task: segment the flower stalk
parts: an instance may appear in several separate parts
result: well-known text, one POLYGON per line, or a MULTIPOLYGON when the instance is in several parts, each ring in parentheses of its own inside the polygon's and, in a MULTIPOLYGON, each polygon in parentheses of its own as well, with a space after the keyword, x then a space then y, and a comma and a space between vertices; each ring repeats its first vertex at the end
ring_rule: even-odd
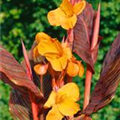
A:
POLYGON ((33 117, 33 120, 39 120, 38 113, 38 106, 34 101, 32 96, 31 93, 29 93, 31 104, 33 117))
MULTIPOLYGON (((44 97, 43 88, 43 75, 40 75, 40 89, 44 97)), ((38 120, 43 120, 44 119, 44 115, 43 112, 40 116, 40 119, 38 120)))
POLYGON ((86 78, 85 81, 85 88, 84 97, 84 101, 83 110, 86 108, 89 103, 90 93, 91 85, 92 75, 93 75, 91 67, 87 64, 86 78))

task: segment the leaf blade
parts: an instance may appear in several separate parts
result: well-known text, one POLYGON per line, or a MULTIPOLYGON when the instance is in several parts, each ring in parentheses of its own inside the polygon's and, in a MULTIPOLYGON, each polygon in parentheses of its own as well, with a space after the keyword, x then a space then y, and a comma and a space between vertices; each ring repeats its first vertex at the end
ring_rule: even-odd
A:
POLYGON ((33 119, 31 109, 31 104, 29 98, 29 94, 28 93, 26 94, 22 94, 18 91, 14 89, 12 89, 10 96, 9 105, 9 109, 14 119, 15 120, 32 120, 33 119))
POLYGON ((80 57, 87 63, 91 66, 94 71, 94 66, 90 50, 91 48, 91 44, 90 46, 91 42, 93 29, 94 15, 94 11, 91 5, 87 3, 85 8, 83 12, 79 15, 78 16, 78 20, 76 25, 73 30, 74 37, 73 46, 73 52, 74 52, 80 57))
POLYGON ((32 81, 30 81, 25 71, 21 65, 16 61, 14 57, 1 46, 0 47, 0 72, 1 74, 0 79, 4 80, 2 81, 12 86, 13 87, 14 87, 20 91, 26 93, 26 91, 31 91, 34 96, 40 99, 43 97, 40 94, 40 92, 32 81))
POLYGON ((117 88, 120 81, 120 65, 119 67, 120 59, 120 33, 116 38, 112 45, 111 49, 108 52, 105 58, 102 69, 99 81, 97 83, 91 97, 89 105, 88 104, 87 108, 82 112, 88 115, 93 114, 91 113, 97 112, 97 111, 105 106, 110 103, 110 102, 113 98, 115 94, 115 92, 117 88))

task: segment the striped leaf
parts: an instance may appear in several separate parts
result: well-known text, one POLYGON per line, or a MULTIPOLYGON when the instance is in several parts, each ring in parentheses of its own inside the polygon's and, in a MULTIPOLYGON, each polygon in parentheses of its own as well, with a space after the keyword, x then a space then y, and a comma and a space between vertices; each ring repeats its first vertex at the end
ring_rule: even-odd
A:
POLYGON ((94 64, 96 61, 98 53, 98 51, 100 40, 98 40, 99 32, 100 15, 100 7, 98 8, 98 12, 95 12, 93 9, 91 4, 87 3, 85 8, 83 12, 79 15, 78 14, 77 23, 73 30, 74 39, 73 42, 73 51, 80 57, 88 64, 90 65, 94 73, 94 64))
POLYGON ((9 105, 9 109, 14 119, 15 120, 33 120, 31 107, 31 103, 29 98, 29 94, 23 94, 17 90, 13 89, 10 95, 9 105))
POLYGON ((43 99, 42 98, 42 97, 39 90, 38 89, 32 81, 30 80, 29 79, 28 74, 27 76, 26 72, 22 66, 16 61, 14 57, 1 46, 0 47, 0 72, 1 76, 0 74, 0 79, 4 82, 10 85, 14 88, 25 94, 27 94, 28 91, 30 91, 33 95, 35 97, 39 100, 43 99))
POLYGON ((90 51, 90 43, 92 38, 93 26, 94 15, 94 11, 91 5, 87 3, 85 8, 83 12, 79 15, 78 14, 77 23, 74 29, 73 30, 74 39, 73 44, 73 51, 86 62, 86 63, 91 64, 91 65, 93 69, 93 63, 90 51))
POLYGON ((114 97, 115 93, 120 81, 120 33, 116 38, 112 45, 111 49, 108 52, 105 58, 102 69, 99 81, 97 83, 91 97, 89 105, 88 104, 87 108, 82 112, 88 115, 92 114, 92 113, 96 112, 100 109, 109 104, 110 102, 114 97))

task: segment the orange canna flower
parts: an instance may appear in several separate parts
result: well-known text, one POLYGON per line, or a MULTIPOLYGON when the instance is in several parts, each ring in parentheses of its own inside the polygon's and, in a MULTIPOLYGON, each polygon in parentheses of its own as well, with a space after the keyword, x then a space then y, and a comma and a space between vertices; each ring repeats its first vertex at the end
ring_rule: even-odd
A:
POLYGON ((46 58, 50 63, 52 67, 55 71, 61 71, 66 68, 68 60, 69 59, 73 56, 72 55, 71 51, 69 47, 66 47, 62 46, 58 40, 54 38, 49 37, 51 36, 48 37, 48 35, 44 33, 44 37, 42 36, 43 34, 36 34, 40 36, 35 38, 40 38, 36 40, 39 41, 38 44, 34 50, 34 57, 37 57, 38 55, 38 53, 46 58))
POLYGON ((46 117, 46 120, 63 120, 61 119, 65 116, 72 116, 78 112, 80 110, 79 106, 80 105, 75 102, 79 100, 79 90, 78 86, 74 83, 69 83, 65 85, 56 92, 57 91, 52 91, 47 101, 44 105, 44 108, 49 108, 53 107, 52 108, 48 113, 46 117))
POLYGON ((86 3, 85 1, 80 1, 74 5, 71 4, 69 0, 63 0, 63 1, 58 8, 49 12, 47 16, 49 23, 53 26, 61 26, 63 28, 68 30, 69 29, 74 27, 77 21, 77 15, 81 13, 85 7, 86 3))
MULTIPOLYGON (((50 63, 52 67, 55 71, 61 71, 65 69, 67 70, 67 74, 72 77, 76 77, 74 76, 79 75, 81 78, 84 72, 84 68, 82 64, 73 57, 71 50, 68 44, 67 43, 63 43, 61 44, 57 39, 53 38, 52 38, 48 35, 42 32, 43 33, 38 33, 36 36, 36 40, 38 44, 34 49, 34 57, 36 57, 36 58, 40 56, 41 55, 45 57, 50 63)), ((36 72, 40 74, 39 70, 43 68, 42 66, 38 65, 34 68, 36 72)), ((44 68, 45 70, 45 65, 44 68)))

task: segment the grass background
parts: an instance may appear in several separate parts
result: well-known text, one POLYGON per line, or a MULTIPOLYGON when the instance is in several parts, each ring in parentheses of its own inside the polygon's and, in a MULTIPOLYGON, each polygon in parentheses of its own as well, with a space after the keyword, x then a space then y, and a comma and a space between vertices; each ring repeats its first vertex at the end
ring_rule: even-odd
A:
MULTIPOLYGON (((35 34, 38 32, 43 31, 54 37, 56 37, 60 40, 64 34, 65 32, 62 28, 58 27, 51 27, 48 23, 46 15, 47 15, 48 11, 57 7, 61 2, 61 0, 1 0, 0 3, 1 8, 0 17, 1 31, 0 44, 2 44, 8 51, 14 55, 16 59, 20 62, 22 59, 21 43, 20 40, 23 39, 28 50, 31 46, 34 40, 35 34)), ((100 35, 104 37, 104 38, 101 43, 99 53, 98 60, 95 67, 95 75, 93 76, 92 83, 92 91, 94 87, 97 81, 98 81, 102 63, 104 59, 106 53, 109 49, 112 43, 116 36, 120 31, 120 0, 101 0, 101 18, 100 35)), ((113 100, 110 104, 101 110, 99 112, 92 115, 93 120, 120 120, 120 86, 119 86, 116 92, 115 98, 113 100)), ((8 105, 10 89, 11 89, 9 86, 0 81, 0 120, 13 120, 9 112, 9 108, 8 105)), ((84 83, 84 76, 81 80, 77 76, 74 80, 78 85, 80 87, 81 97, 80 105, 82 106, 83 99, 84 83)), ((88 0, 93 6, 94 9, 96 9, 98 5, 99 1, 97 0, 88 0)))

